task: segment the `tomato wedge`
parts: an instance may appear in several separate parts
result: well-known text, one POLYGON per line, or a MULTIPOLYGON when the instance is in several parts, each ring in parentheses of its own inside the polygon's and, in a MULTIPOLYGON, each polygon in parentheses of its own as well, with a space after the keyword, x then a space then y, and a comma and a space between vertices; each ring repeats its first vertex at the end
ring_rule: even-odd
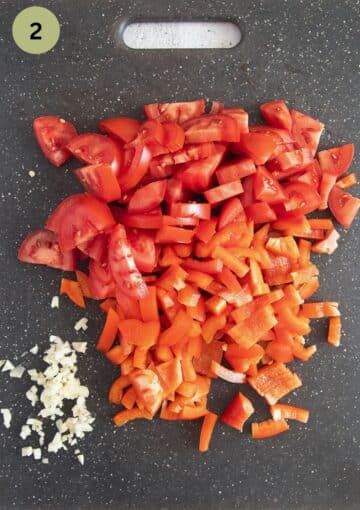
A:
POLYGON ((329 207, 332 213, 338 222, 346 228, 350 227, 360 207, 360 199, 354 197, 349 193, 339 188, 335 185, 331 191, 329 197, 329 207))
POLYGON ((109 265, 111 272, 116 284, 117 290, 129 297, 139 299, 143 298, 147 295, 148 291, 147 287, 135 263, 131 248, 127 238, 125 228, 121 225, 117 225, 113 229, 110 235, 109 244, 109 265))
POLYGON ((260 105, 260 110, 262 115, 267 123, 271 126, 279 128, 284 129, 291 132, 292 124, 292 119, 288 108, 285 102, 281 100, 277 100, 260 105))
POLYGON ((115 174, 118 174, 122 166, 123 158, 122 147, 108 136, 92 133, 88 133, 75 136, 66 146, 69 151, 79 160, 89 165, 100 164, 105 164, 110 165, 115 174))
POLYGON ((222 208, 219 217, 218 226, 219 231, 229 224, 235 221, 246 221, 246 219, 243 206, 239 198, 233 197, 226 201, 222 208))
POLYGON ((165 147, 171 152, 176 152, 182 149, 184 145, 185 139, 185 135, 184 130, 181 126, 174 122, 167 122, 163 124, 164 132, 164 140, 163 142, 165 147))
POLYGON ((101 264, 105 263, 107 259, 108 243, 108 234, 100 234, 85 243, 77 245, 77 248, 81 250, 81 252, 88 256, 90 258, 101 264))
POLYGON ((138 145, 134 148, 129 148, 125 151, 124 160, 124 165, 118 177, 119 185, 123 191, 127 191, 135 187, 145 175, 149 167, 149 164, 152 156, 151 151, 146 145, 138 145))
POLYGON ((159 104, 161 103, 148 104, 144 106, 146 116, 150 119, 155 119, 161 122, 166 122, 173 121, 181 124, 188 120, 203 114, 205 110, 205 101, 201 99, 189 102, 169 103, 159 104))
POLYGON ((140 128, 141 124, 138 120, 132 118, 126 117, 116 117, 102 120, 98 126, 100 130, 111 136, 117 138, 123 142, 128 143, 132 141, 136 136, 140 128))
POLYGON ((185 164, 181 173, 181 180, 188 189, 195 192, 201 192, 206 190, 209 186, 213 175, 223 158, 226 150, 224 146, 219 145, 217 149, 217 153, 204 159, 197 161, 185 164))
POLYGON ((231 116, 222 114, 214 115, 209 114, 189 120, 182 125, 185 132, 185 137, 186 143, 190 143, 219 142, 238 142, 240 138, 240 130, 237 121, 231 116))
POLYGON ((240 149, 243 153, 254 161, 256 165, 264 165, 271 157, 276 147, 276 143, 271 135, 260 133, 250 132, 252 133, 242 134, 239 145, 240 149))
POLYGON ((18 258, 20 261, 34 264, 39 264, 67 271, 73 271, 76 266, 76 256, 74 250, 65 251, 61 251, 56 234, 48 230, 41 229, 30 233, 26 237, 23 241, 18 251, 18 258))
POLYGON ((88 241, 98 235, 99 233, 108 231, 114 226, 115 222, 110 210, 106 204, 90 194, 84 193, 82 194, 72 195, 61 202, 49 217, 46 223, 46 228, 58 234, 59 244, 61 251, 67 251, 72 249, 79 245, 88 241))
POLYGON ((147 212, 151 210, 160 205, 164 198, 167 184, 165 180, 160 181, 156 181, 148 184, 141 188, 137 189, 131 198, 128 204, 127 208, 129 213, 140 213, 147 212))
POLYGON ((338 177, 344 174, 349 168, 352 162, 354 155, 354 144, 347 144, 342 146, 326 150, 320 151, 317 155, 322 172, 326 172, 338 177))
POLYGON ((205 203, 192 202, 190 203, 182 203, 179 202, 171 204, 170 212, 173 217, 192 217, 197 218, 202 220, 206 220, 210 219, 211 215, 211 209, 209 204, 205 203))
POLYGON ((112 202, 121 198, 121 190, 115 174, 111 166, 107 164, 97 164, 95 165, 89 165, 76 170, 75 169, 75 174, 84 187, 86 191, 93 194, 107 202, 112 202))
POLYGON ((314 188, 308 184, 301 182, 292 183, 286 184, 283 188, 287 196, 287 200, 284 202, 285 210, 294 214, 307 214, 317 209, 319 205, 321 200, 320 196, 314 188))
POLYGON ((137 268, 141 271, 147 273, 151 273, 157 265, 157 258, 154 239, 154 234, 140 230, 127 228, 126 233, 137 268))
POLYGON ((216 172, 216 176, 218 180, 219 184, 225 184, 247 176, 256 173, 256 167, 252 159, 248 158, 235 158, 220 166, 216 172))
POLYGON ((254 191, 255 197, 258 201, 262 201, 270 203, 275 203, 282 202, 286 200, 286 196, 283 190, 281 185, 267 170, 264 166, 258 166, 256 173, 254 176, 254 191))
POLYGON ((116 292, 115 287, 115 282, 112 275, 108 264, 100 264, 94 260, 90 260, 89 267, 89 272, 88 283, 91 294, 94 299, 104 299, 108 298, 115 297, 116 292))
POLYGON ((314 119, 307 115, 295 110, 291 110, 290 112, 292 120, 292 129, 291 133, 293 136, 298 147, 303 148, 309 148, 314 156, 317 150, 320 138, 322 133, 324 129, 324 124, 319 121, 314 119))
POLYGON ((57 116, 43 116, 35 119, 33 123, 33 127, 36 139, 45 157, 54 165, 58 167, 67 161, 71 156, 71 152, 66 147, 69 142, 75 137, 77 137, 77 132, 73 124, 57 116))

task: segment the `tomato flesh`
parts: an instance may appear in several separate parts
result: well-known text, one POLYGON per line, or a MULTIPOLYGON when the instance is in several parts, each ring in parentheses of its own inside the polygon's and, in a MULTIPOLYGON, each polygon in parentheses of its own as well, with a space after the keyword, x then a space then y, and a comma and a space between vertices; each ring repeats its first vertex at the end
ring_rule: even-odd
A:
POLYGON ((49 217, 46 223, 46 228, 54 232, 58 235, 59 244, 62 251, 67 251, 72 249, 79 245, 92 239, 100 233, 108 231, 114 226, 115 222, 110 210, 106 204, 95 197, 86 193, 71 196, 61 202, 49 217))
POLYGON ((307 214, 317 209, 321 201, 321 197, 317 192, 311 185, 302 182, 290 183, 284 186, 284 190, 288 199, 284 202, 285 210, 294 214, 307 214))
POLYGON ((185 122, 182 126, 185 132, 185 137, 186 143, 191 143, 220 142, 238 142, 240 137, 240 131, 239 126, 235 119, 229 115, 217 114, 219 115, 205 115, 185 122))
POLYGON ((122 150, 119 144, 107 136, 94 133, 86 133, 74 137, 67 145, 67 149, 79 160, 89 165, 104 164, 110 165, 116 175, 118 174, 122 166, 123 158, 122 150))
POLYGON ((153 234, 143 231, 139 231, 135 229, 127 229, 126 233, 137 268, 141 271, 147 273, 151 273, 156 266, 157 260, 154 238, 153 234))
POLYGON ((157 103, 145 105, 144 108, 146 116, 150 119, 156 119, 162 122, 166 122, 173 121, 181 124, 192 118, 197 117, 203 114, 205 110, 205 101, 201 99, 197 101, 173 103, 165 103, 161 104, 157 103))
POLYGON ((261 105, 260 108, 261 113, 267 123, 271 126, 291 131, 292 125, 292 120, 289 109, 284 101, 278 100, 279 101, 274 101, 261 105))
POLYGON ((137 267, 132 252, 131 247, 128 241, 125 229, 122 225, 116 225, 113 229, 110 235, 109 242, 109 266, 113 277, 115 281, 117 290, 129 297, 140 299, 144 298, 147 295, 148 291, 147 287, 137 267))
POLYGON ((342 146, 318 152, 318 158, 319 162, 322 172, 326 172, 338 177, 344 174, 349 168, 352 162, 354 155, 354 144, 347 144, 342 146))
POLYGON ((98 164, 94 165, 91 165, 75 170, 75 174, 86 190, 87 191, 102 199, 106 202, 112 202, 121 198, 121 190, 117 179, 111 166, 106 164, 98 164))
POLYGON ((50 267, 67 271, 73 271, 76 266, 76 256, 74 250, 65 251, 61 251, 56 234, 48 230, 42 229, 29 233, 23 241, 18 251, 18 259, 23 262, 45 265, 50 267))
POLYGON ((68 143, 74 138, 77 137, 77 132, 74 126, 69 122, 59 117, 53 116, 43 116, 35 119, 33 123, 33 127, 36 139, 45 157, 53 164, 58 167, 65 163, 71 157, 71 153, 67 148, 68 143))
POLYGON ((141 123, 135 119, 126 117, 115 117, 113 118, 105 119, 99 123, 99 129, 109 135, 120 140, 125 143, 131 142, 136 136, 140 128, 141 123))
POLYGON ((354 219, 357 214, 360 207, 360 199, 354 197, 349 193, 341 189, 335 185, 332 189, 329 196, 329 207, 332 213, 336 219, 340 224, 346 228, 349 228, 354 219))
POLYGON ((256 174, 254 176, 254 192, 256 200, 270 203, 274 203, 283 202, 286 198, 285 194, 280 183, 262 166, 258 166, 256 174))
POLYGON ((250 132, 252 133, 242 134, 239 145, 241 151, 247 156, 253 160, 256 165, 264 165, 271 157, 276 147, 276 143, 271 135, 260 133, 250 132))

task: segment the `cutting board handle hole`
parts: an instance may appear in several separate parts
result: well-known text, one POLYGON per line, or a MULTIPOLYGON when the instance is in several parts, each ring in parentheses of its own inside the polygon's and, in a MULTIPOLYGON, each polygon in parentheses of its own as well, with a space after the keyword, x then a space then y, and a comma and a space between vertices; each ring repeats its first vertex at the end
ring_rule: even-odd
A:
POLYGON ((228 21, 216 21, 158 22, 131 22, 118 28, 121 30, 123 43, 129 48, 139 50, 169 49, 229 49, 238 45, 241 40, 241 32, 239 28, 235 23, 228 21))

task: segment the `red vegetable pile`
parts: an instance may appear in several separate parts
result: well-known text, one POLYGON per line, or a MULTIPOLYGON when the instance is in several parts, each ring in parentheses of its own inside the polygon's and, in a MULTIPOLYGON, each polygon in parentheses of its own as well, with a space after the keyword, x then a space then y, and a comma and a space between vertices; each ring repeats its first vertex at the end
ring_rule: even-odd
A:
MULTIPOLYGON (((58 117, 39 117, 34 122, 35 135, 44 154, 57 167, 73 156, 86 165, 74 171, 87 192, 67 197, 49 216, 45 228, 27 236, 19 249, 19 259, 70 271, 76 268, 78 259, 87 259, 89 272, 76 271, 76 280, 62 278, 61 292, 68 295, 78 306, 85 307, 84 297, 102 300, 100 306, 106 313, 106 322, 96 348, 121 369, 109 392, 109 401, 123 407, 114 417, 115 424, 120 425, 137 418, 151 419, 159 410, 161 419, 186 420, 203 417, 199 450, 207 451, 217 416, 208 409, 207 401, 212 378, 219 377, 236 384, 248 383, 270 406, 271 419, 261 423, 252 423, 252 436, 257 439, 272 436, 289 429, 287 420, 308 421, 307 410, 277 402, 302 384, 298 376, 285 365, 296 359, 307 361, 316 351, 316 345, 307 346, 305 338, 310 332, 310 319, 329 317, 328 342, 337 347, 340 341, 341 325, 338 304, 334 302, 303 302, 319 289, 318 269, 310 260, 311 252, 330 254, 336 249, 339 236, 330 218, 307 218, 307 214, 329 207, 337 222, 348 228, 360 207, 360 200, 344 190, 357 182, 353 173, 343 177, 353 160, 354 146, 350 144, 316 152, 324 125, 305 114, 289 109, 283 101, 273 101, 259 107, 267 125, 248 126, 248 115, 242 108, 225 108, 221 102, 213 102, 209 113, 205 113, 205 101, 145 105, 146 122, 120 116, 104 120, 98 126, 104 134, 90 133, 78 135, 72 124, 58 117)), ((254 411, 252 402, 240 392, 226 408, 220 420, 239 431, 254 411)))

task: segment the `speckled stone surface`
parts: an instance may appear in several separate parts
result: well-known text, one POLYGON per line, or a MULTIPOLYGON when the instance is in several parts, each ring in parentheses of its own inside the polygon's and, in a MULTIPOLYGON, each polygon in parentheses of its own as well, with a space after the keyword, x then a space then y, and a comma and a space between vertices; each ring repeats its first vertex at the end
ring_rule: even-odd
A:
MULTIPOLYGON (((62 25, 61 38, 56 48, 46 55, 32 56, 21 53, 11 39, 11 20, 29 1, 0 1, 0 71, 1 81, 0 126, 1 177, 0 206, 1 238, 0 243, 0 307, 1 313, 0 358, 15 358, 36 343, 45 348, 49 332, 67 339, 84 339, 93 344, 102 325, 96 305, 86 310, 90 327, 86 333, 76 333, 72 326, 83 314, 62 298, 59 310, 50 310, 50 297, 58 292, 59 274, 50 269, 21 265, 15 258, 17 246, 25 233, 41 225, 58 200, 81 188, 68 170, 74 163, 57 170, 44 160, 32 136, 31 119, 42 114, 60 114, 72 119, 81 131, 95 128, 98 118, 115 114, 138 115, 144 102, 191 99, 200 96, 225 100, 229 105, 244 105, 254 116, 259 102, 282 96, 297 108, 320 118, 328 126, 320 144, 324 147, 352 140, 360 147, 359 124, 359 38, 360 2, 355 0, 221 1, 180 1, 150 1, 76 0, 37 2, 55 11, 62 25), (244 34, 241 45, 231 50, 137 52, 113 45, 114 21, 124 18, 198 19, 205 15, 237 20, 244 34), (37 173, 32 179, 28 174, 30 169, 37 173)), ((331 510, 360 508, 359 459, 360 420, 359 399, 359 292, 360 276, 357 259, 360 247, 360 220, 349 232, 345 231, 335 255, 319 259, 322 286, 318 296, 340 301, 344 319, 343 344, 337 351, 324 343, 325 326, 319 322, 311 337, 318 344, 318 354, 307 365, 293 364, 305 384, 287 400, 310 409, 312 418, 307 426, 294 424, 285 436, 262 442, 253 442, 247 433, 243 435, 219 424, 209 454, 201 455, 196 451, 200 423, 137 422, 117 431, 109 420, 115 409, 106 403, 107 388, 117 373, 92 348, 82 360, 79 373, 92 390, 88 405, 96 417, 95 430, 80 447, 85 456, 84 468, 66 452, 51 458, 48 466, 20 457, 19 429, 32 409, 22 393, 29 384, 27 379, 13 380, 0 373, 0 407, 11 407, 14 416, 12 429, 6 430, 0 423, 0 509, 151 509, 331 510)), ((238 388, 215 382, 211 408, 220 412, 238 388)), ((267 417, 265 407, 247 387, 244 392, 259 405, 255 420, 267 417)))

